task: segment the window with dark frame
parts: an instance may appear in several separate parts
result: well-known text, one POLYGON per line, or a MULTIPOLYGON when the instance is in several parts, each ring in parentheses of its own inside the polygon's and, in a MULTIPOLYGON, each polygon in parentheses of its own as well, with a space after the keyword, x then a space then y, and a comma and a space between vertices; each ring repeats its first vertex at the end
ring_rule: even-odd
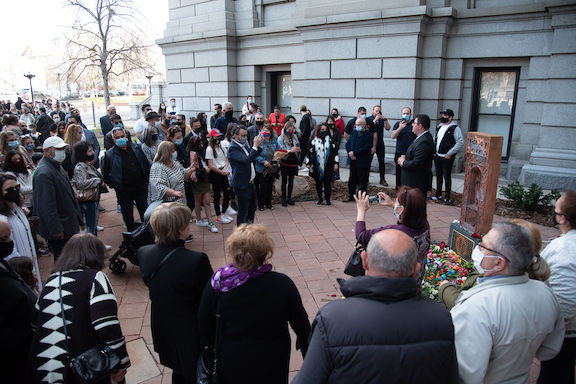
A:
POLYGON ((513 67, 509 68, 475 68, 471 125, 470 130, 475 131, 489 133, 503 136, 502 160, 508 160, 509 155, 513 129, 520 71, 520 67, 513 67))

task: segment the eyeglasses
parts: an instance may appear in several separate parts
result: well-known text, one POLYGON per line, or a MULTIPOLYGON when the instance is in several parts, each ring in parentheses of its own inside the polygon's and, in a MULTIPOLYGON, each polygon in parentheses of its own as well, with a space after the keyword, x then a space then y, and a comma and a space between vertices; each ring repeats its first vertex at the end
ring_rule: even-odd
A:
POLYGON ((507 261, 510 262, 509 258, 504 255, 503 254, 499 252, 489 248, 485 246, 481 243, 478 243, 478 247, 486 250, 502 257, 507 261))

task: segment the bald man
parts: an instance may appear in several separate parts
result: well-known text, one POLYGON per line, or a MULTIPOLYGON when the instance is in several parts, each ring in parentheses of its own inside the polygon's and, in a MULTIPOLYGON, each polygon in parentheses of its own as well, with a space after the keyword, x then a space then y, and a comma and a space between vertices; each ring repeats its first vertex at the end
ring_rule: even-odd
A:
POLYGON ((0 360, 2 364, 2 382, 9 383, 23 383, 26 370, 26 361, 33 335, 32 322, 32 316, 36 299, 35 295, 19 276, 4 259, 12 252, 13 244, 10 225, 5 219, 0 218, 0 293, 0 340, 0 360))
POLYGON ((415 277, 421 267, 417 260, 417 249, 412 239, 401 231, 391 229, 380 232, 372 237, 366 250, 361 255, 366 275, 341 282, 341 290, 346 299, 332 301, 320 309, 314 321, 311 341, 302 367, 292 384, 338 382, 346 383, 364 382, 458 383, 458 373, 451 316, 445 307, 427 298, 417 295, 417 283, 415 277))
POLYGON ((100 124, 103 135, 106 136, 107 133, 111 131, 114 127, 111 117, 115 114, 117 113, 116 108, 114 105, 109 105, 107 108, 107 114, 101 117, 100 120, 100 124))

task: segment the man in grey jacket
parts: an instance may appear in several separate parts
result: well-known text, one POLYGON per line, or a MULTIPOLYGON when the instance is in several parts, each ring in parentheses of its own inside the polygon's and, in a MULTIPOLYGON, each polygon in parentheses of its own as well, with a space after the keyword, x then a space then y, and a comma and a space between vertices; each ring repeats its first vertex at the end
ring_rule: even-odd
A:
POLYGON ((80 225, 84 225, 81 212, 68 177, 61 165, 66 156, 64 148, 68 145, 58 136, 46 138, 43 145, 44 156, 40 161, 38 166, 34 173, 33 182, 34 186, 33 193, 33 203, 34 215, 39 216, 39 225, 38 232, 49 244, 53 252, 55 261, 57 260, 64 246, 71 237, 80 231, 80 225))

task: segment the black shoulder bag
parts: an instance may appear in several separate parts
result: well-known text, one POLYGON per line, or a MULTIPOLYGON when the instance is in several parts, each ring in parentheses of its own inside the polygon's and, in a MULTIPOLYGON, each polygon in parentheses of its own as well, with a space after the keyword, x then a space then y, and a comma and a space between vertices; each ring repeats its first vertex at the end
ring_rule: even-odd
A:
POLYGON ((59 279, 59 299, 62 313, 63 327, 65 337, 64 341, 67 357, 68 364, 76 378, 83 384, 91 384, 99 381, 110 375, 114 371, 116 366, 120 363, 120 358, 107 344, 103 344, 91 348, 74 358, 70 358, 70 351, 68 343, 68 338, 65 314, 62 298, 62 272, 60 272, 59 279))
POLYGON ((365 271, 362 264, 361 254, 365 249, 365 231, 361 233, 361 234, 351 255, 350 256, 348 261, 345 266, 344 273, 353 277, 365 275, 365 271))

